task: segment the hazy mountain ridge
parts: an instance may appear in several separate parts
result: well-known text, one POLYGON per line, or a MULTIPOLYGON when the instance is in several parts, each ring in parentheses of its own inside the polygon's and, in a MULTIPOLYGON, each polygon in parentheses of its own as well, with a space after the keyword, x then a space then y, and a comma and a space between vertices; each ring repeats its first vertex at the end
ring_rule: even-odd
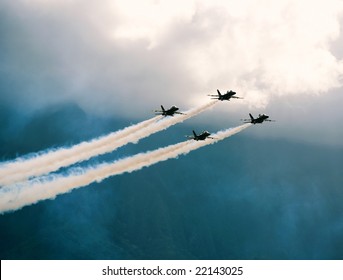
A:
MULTIPOLYGON (((0 232, 1 259, 341 259, 343 244, 341 237, 343 228, 341 216, 342 186, 340 171, 343 161, 343 151, 339 148, 309 145, 279 140, 269 140, 253 139, 242 133, 220 142, 200 149, 178 159, 173 159, 130 174, 113 177, 104 181, 40 203, 0 217, 1 228, 6 229, 0 232)), ((59 146, 66 142, 73 143, 99 135, 125 126, 126 120, 117 121, 88 117, 77 107, 69 105, 52 111, 46 110, 31 120, 17 133, 22 138, 12 138, 7 146, 2 146, 0 154, 12 154, 28 139, 22 151, 27 152, 35 142, 30 136, 38 133, 46 120, 54 133, 45 133, 39 147, 59 146)), ((96 161, 115 159, 118 153, 121 157, 183 140, 184 131, 192 131, 185 122, 134 145, 130 145, 96 161)), ((4 144, 6 125, 1 130, 1 139, 4 144)))

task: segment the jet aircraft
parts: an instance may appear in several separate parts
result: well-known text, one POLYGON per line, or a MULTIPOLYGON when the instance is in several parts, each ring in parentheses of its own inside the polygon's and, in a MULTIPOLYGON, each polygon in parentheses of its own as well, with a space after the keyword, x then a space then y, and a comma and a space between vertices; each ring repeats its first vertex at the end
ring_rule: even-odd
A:
POLYGON ((201 140, 200 141, 207 139, 205 138, 216 139, 212 137, 208 137, 211 135, 208 131, 204 131, 200 134, 198 136, 194 130, 193 131, 193 136, 187 136, 188 138, 193 139, 197 141, 201 140))
POLYGON ((215 95, 207 95, 213 97, 210 99, 216 99, 222 101, 226 100, 228 101, 232 98, 240 99, 244 99, 241 97, 233 96, 237 93, 231 90, 224 94, 220 94, 222 93, 217 89, 217 93, 219 94, 215 95))
POLYGON ((271 122, 276 120, 268 120, 269 116, 268 116, 264 114, 259 114, 257 118, 254 118, 251 113, 249 113, 250 119, 243 119, 244 122, 247 123, 257 124, 262 123, 265 121, 268 121, 271 122))
POLYGON ((173 116, 175 114, 181 114, 185 115, 183 113, 179 112, 178 113, 179 108, 175 106, 173 106, 169 109, 165 110, 165 109, 161 104, 161 109, 163 110, 156 110, 154 111, 156 115, 171 116, 173 116))

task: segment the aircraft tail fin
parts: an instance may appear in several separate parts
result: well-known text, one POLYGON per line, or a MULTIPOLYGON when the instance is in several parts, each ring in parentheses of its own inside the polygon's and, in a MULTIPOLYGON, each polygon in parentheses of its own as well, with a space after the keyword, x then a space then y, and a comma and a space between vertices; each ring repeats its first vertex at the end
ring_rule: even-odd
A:
POLYGON ((195 131, 193 129, 193 134, 196 139, 197 135, 195 131))
POLYGON ((161 104, 161 108, 164 113, 165 111, 165 110, 163 106, 161 104))
POLYGON ((252 121, 254 120, 254 118, 250 112, 249 115, 252 121))
POLYGON ((217 91, 217 92, 219 96, 223 96, 222 95, 219 90, 218 88, 217 91))

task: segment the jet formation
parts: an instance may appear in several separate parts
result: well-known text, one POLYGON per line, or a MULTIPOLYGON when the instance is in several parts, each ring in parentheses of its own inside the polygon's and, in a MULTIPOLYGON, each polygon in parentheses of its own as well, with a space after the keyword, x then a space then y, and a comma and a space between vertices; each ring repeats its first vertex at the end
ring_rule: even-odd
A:
MULTIPOLYGON (((235 96, 237 92, 230 90, 229 90, 224 94, 222 94, 217 88, 217 93, 216 95, 212 95, 210 94, 211 99, 215 99, 221 101, 230 101, 231 98, 238 99, 244 99, 241 97, 235 96)), ((241 119, 245 123, 260 124, 264 122, 264 121, 275 122, 275 120, 270 120, 268 115, 263 114, 259 114, 258 117, 254 118, 251 113, 249 113, 250 119, 241 119)), ((168 109, 166 110, 161 104, 161 110, 156 110, 154 111, 156 115, 169 116, 174 116, 174 114, 181 114, 185 115, 184 113, 180 112, 179 113, 179 108, 175 106, 175 105, 168 109)), ((215 138, 209 136, 212 134, 207 131, 203 131, 199 136, 193 129, 193 135, 191 136, 185 136, 196 141, 202 141, 208 138, 210 139, 214 139, 215 138)))

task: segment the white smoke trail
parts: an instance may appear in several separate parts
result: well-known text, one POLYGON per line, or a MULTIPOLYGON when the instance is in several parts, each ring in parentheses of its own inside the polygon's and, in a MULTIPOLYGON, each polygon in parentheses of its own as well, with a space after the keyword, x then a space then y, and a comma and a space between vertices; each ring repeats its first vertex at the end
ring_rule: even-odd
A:
POLYGON ((177 123, 181 122, 198 114, 214 106, 217 101, 212 101, 203 105, 185 112, 185 115, 177 115, 159 120, 163 117, 158 116, 110 134, 106 136, 102 137, 67 148, 62 148, 42 154, 36 154, 33 158, 25 159, 19 159, 0 165, 0 186, 10 185, 22 181, 26 180, 31 177, 43 175, 57 170, 62 167, 68 166, 75 163, 90 159, 92 157, 114 151, 116 149, 129 143, 136 143, 141 139, 147 137, 152 134, 165 129, 177 123))
POLYGON ((83 170, 74 171, 70 176, 48 176, 40 180, 36 180, 23 184, 18 184, 13 188, 2 188, 0 191, 0 213, 19 209, 27 205, 30 205, 42 200, 55 198, 59 194, 65 193, 77 188, 85 186, 95 181, 99 182, 111 176, 118 175, 127 172, 131 172, 178 156, 207 145, 212 144, 231 136, 252 125, 249 123, 233 128, 221 131, 213 135, 214 139, 207 139, 204 141, 196 141, 190 140, 145 153, 141 153, 112 163, 99 165, 95 167, 83 170))
POLYGON ((96 155, 111 151, 121 146, 123 142, 125 143, 124 139, 137 131, 145 128, 152 124, 162 117, 158 116, 115 132, 111 133, 106 136, 94 139, 90 141, 86 141, 68 148, 61 148, 43 153, 38 153, 30 158, 20 158, 8 163, 3 163, 0 167, 0 185, 6 185, 15 183, 27 179, 32 176, 38 176, 57 170, 62 167, 70 165, 80 161, 86 160, 96 155), (105 147, 100 151, 99 149, 105 147))

